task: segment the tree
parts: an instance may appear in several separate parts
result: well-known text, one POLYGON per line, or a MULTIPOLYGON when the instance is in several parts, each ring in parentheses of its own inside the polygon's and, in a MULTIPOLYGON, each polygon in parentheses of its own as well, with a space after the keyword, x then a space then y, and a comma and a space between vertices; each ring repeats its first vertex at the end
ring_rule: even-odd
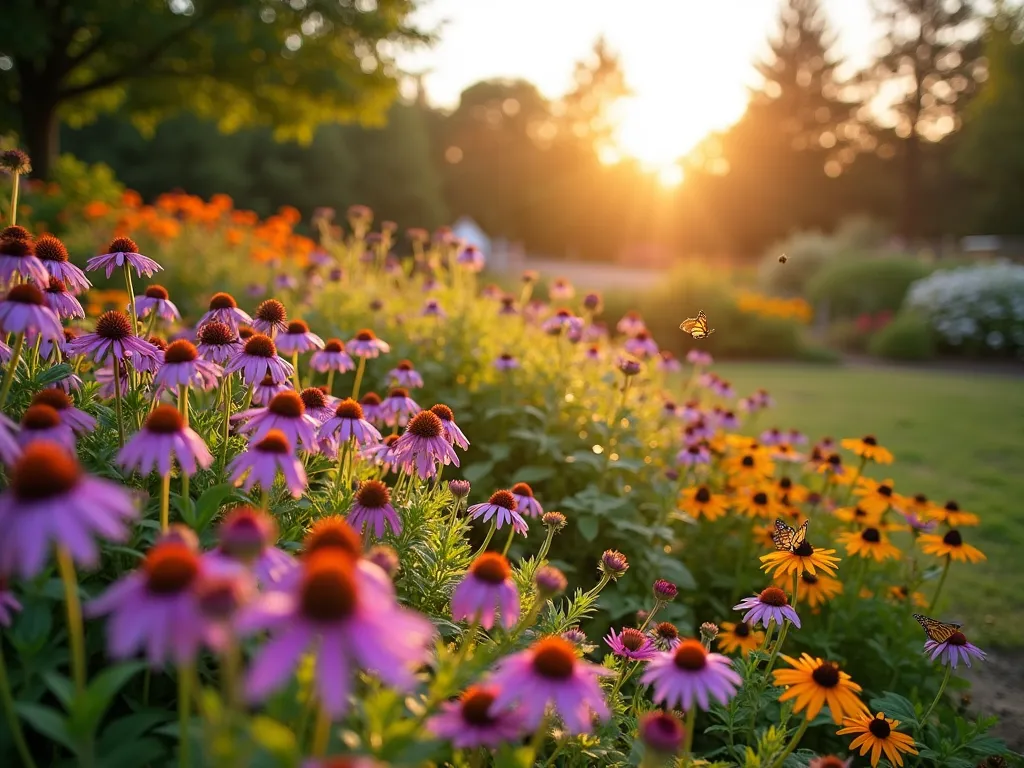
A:
POLYGON ((598 151, 612 139, 615 129, 613 110, 617 102, 630 96, 632 92, 626 83, 625 75, 620 58, 609 46, 603 37, 599 37, 595 42, 589 59, 576 62, 573 75, 574 87, 560 99, 561 121, 565 129, 564 136, 576 140, 592 152, 598 151))
POLYGON ((978 15, 972 0, 876 0, 876 17, 886 30, 881 56, 861 77, 867 89, 865 117, 870 113, 873 100, 884 88, 895 89, 898 94, 892 108, 897 136, 902 139, 903 182, 900 232, 910 243, 921 235, 920 206, 922 171, 921 139, 936 141, 957 128, 959 121, 958 111, 973 91, 982 72, 980 30, 978 15))
POLYGON ((0 126, 19 128, 38 175, 46 178, 58 148, 58 121, 80 124, 93 120, 98 113, 121 107, 140 126, 150 129, 174 112, 189 111, 217 121, 219 128, 228 132, 246 125, 272 125, 276 137, 311 141, 316 124, 334 121, 381 121, 396 92, 397 68, 392 57, 399 47, 429 40, 428 36, 408 24, 417 0, 131 0, 7 0, 3 10, 4 36, 0 53, 14 65, 0 71, 0 126))

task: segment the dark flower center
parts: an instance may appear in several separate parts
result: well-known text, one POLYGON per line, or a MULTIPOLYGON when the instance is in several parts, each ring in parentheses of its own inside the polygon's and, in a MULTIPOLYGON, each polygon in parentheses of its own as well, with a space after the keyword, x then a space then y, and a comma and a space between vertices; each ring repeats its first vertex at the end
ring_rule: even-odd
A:
POLYGON ((810 542, 805 539, 793 552, 793 554, 799 557, 808 557, 812 555, 814 551, 810 542))
POLYGON ((501 554, 490 552, 484 552, 471 565, 469 570, 476 577, 490 584, 501 584, 511 576, 511 570, 507 558, 501 554))
MULTIPOLYGON (((689 454, 695 456, 700 455, 701 451, 701 445, 692 445, 687 449, 689 454)), ((707 493, 706 489, 702 489, 706 493, 707 493)), ((700 492, 698 490, 698 495, 700 492)))
POLYGON ((868 435, 862 438, 862 442, 866 445, 873 446, 877 446, 877 439, 872 435, 868 435))
POLYGON ((781 489, 788 490, 792 488, 792 480, 787 477, 782 477, 779 482, 779 486, 781 489))
POLYGON ((841 465, 841 457, 837 454, 834 453, 829 455, 827 459, 827 463, 833 467, 837 467, 841 465))
POLYGON ((960 510, 959 504, 955 501, 948 501, 944 506, 945 511, 955 512, 960 510))
POLYGON ((272 398, 267 409, 273 414, 293 419, 297 419, 305 413, 305 407, 302 399, 298 394, 293 391, 285 391, 279 393, 272 398))
POLYGON ((390 390, 388 398, 404 399, 409 397, 408 389, 397 387, 390 390))
POLYGON ((533 650, 533 669, 541 676, 554 680, 566 680, 572 677, 576 660, 575 652, 572 645, 563 638, 555 636, 549 636, 536 643, 533 650))
POLYGON ((665 640, 673 640, 679 638, 679 632, 675 625, 668 622, 661 622, 655 626, 655 633, 661 638, 665 640))
POLYGON ((818 576, 807 571, 804 571, 801 576, 802 581, 806 584, 811 585, 817 584, 819 580, 818 576))
POLYGON ((878 488, 878 493, 885 497, 891 497, 893 494, 893 488, 886 484, 881 484, 878 488))
POLYGON ((620 640, 623 646, 629 650, 635 652, 639 650, 645 643, 647 639, 645 635, 637 629, 633 628, 626 628, 621 631, 620 640))
POLYGON ((223 345, 231 343, 235 340, 235 334, 228 325, 218 321, 212 321, 205 324, 200 328, 198 336, 200 343, 207 345, 223 345))
POLYGON ((362 406, 357 402, 349 397, 339 403, 335 410, 335 417, 353 420, 360 420, 364 417, 362 406))
POLYGON ((339 353, 344 351, 344 345, 339 339, 331 339, 325 342, 324 351, 334 353, 339 353))
POLYGON ((526 483, 519 482, 512 486, 511 492, 518 496, 533 497, 533 492, 531 487, 526 483))
POLYGON ((376 337, 373 331, 368 329, 363 329, 358 332, 355 337, 357 341, 373 341, 376 337))
POLYGON ((325 393, 320 389, 316 387, 311 387, 303 390, 300 395, 302 402, 307 409, 315 409, 327 407, 327 398, 325 393))
POLYGON ((777 587, 772 586, 765 589, 761 592, 759 598, 761 603, 775 607, 780 607, 788 605, 788 601, 784 591, 777 587))
POLYGON ((869 527, 862 531, 861 537, 865 542, 874 543, 879 543, 881 539, 879 530, 877 528, 869 527))
POLYGON ((924 504, 928 502, 926 495, 919 493, 914 495, 914 501, 919 504, 924 504))
POLYGON ((753 456, 748 455, 744 456, 741 462, 742 466, 749 468, 754 466, 755 462, 753 456))
POLYGON ((956 631, 948 638, 947 643, 956 646, 964 646, 968 643, 966 636, 960 631, 956 631))
POLYGON ((267 299, 258 306, 255 313, 255 317, 260 320, 267 323, 276 324, 283 323, 287 315, 285 306, 279 301, 275 299, 267 299))
POLYGON ((72 490, 78 483, 82 473, 76 459, 55 443, 47 441, 35 441, 26 446, 21 456, 14 465, 11 474, 10 486, 16 498, 21 501, 32 501, 48 499, 59 496, 72 490))
POLYGON ((289 334, 298 335, 308 333, 309 331, 309 326, 304 321, 298 320, 294 320, 288 323, 287 332, 289 334))
POLYGON ((414 370, 414 367, 410 360, 405 359, 400 361, 396 366, 398 370, 406 371, 410 371, 414 370))
POLYGON ((733 629, 733 634, 737 637, 744 638, 749 636, 752 631, 748 622, 738 622, 733 629))
POLYGON ((244 597, 239 580, 231 577, 210 577, 202 579, 197 586, 197 597, 200 609, 203 615, 214 620, 226 620, 231 618, 241 605, 244 597))
POLYGON ((194 361, 198 358, 198 351, 192 343, 183 339, 179 339, 169 344, 164 353, 164 361, 169 364, 182 363, 186 363, 194 361))
POLYGON ((853 516, 860 518, 868 516, 867 512, 858 506, 854 509, 853 516))
POLYGON ((95 333, 102 338, 117 341, 122 340, 128 337, 132 334, 131 320, 125 313, 115 310, 104 312, 97 321, 95 328, 95 333))
POLYGON ((158 434, 171 434, 181 431, 184 427, 184 422, 182 416, 176 407, 164 404, 156 407, 149 415, 146 422, 146 429, 150 432, 158 434))
POLYGON ((239 326, 238 333, 238 338, 244 341, 249 339, 253 337, 256 333, 254 329, 248 326, 239 326))
POLYGON ((421 438, 435 438, 441 436, 443 432, 443 426, 441 420, 437 415, 430 411, 420 411, 409 423, 407 429, 409 433, 421 438))
POLYGON ((125 237, 118 237, 111 241, 108 247, 107 253, 132 253, 137 254, 139 253, 137 244, 131 238, 125 237))
POLYGON ((368 392, 361 398, 360 403, 365 406, 379 406, 381 403, 381 398, 374 392, 368 392))
POLYGON ((163 286, 157 285, 150 285, 145 290, 144 295, 149 298, 164 300, 168 300, 169 296, 168 291, 163 286))
POLYGON ((815 683, 824 688, 833 688, 839 685, 840 679, 840 672, 838 666, 831 662, 823 662, 821 665, 814 669, 811 676, 815 683))
POLYGON ((461 714, 464 722, 477 726, 487 726, 493 723, 495 719, 489 713, 490 708, 496 698, 495 691, 477 686, 472 686, 466 690, 461 699, 461 714))
POLYGON ((442 421, 453 422, 454 420, 454 415, 452 409, 448 406, 444 404, 436 404, 430 408, 430 411, 439 417, 442 421))
POLYGON ((215 310, 232 309, 237 308, 237 304, 233 296, 224 292, 216 292, 211 298, 209 304, 209 310, 215 310))
POLYGON ((378 480, 367 480, 360 485, 355 497, 356 502, 364 507, 373 508, 382 508, 389 504, 390 500, 390 493, 388 487, 382 482, 378 480))
POLYGON ((507 362, 513 360, 514 358, 511 354, 506 352, 501 354, 500 357, 501 360, 507 362))
POLYGON ((699 641, 693 640, 685 640, 674 650, 673 660, 676 667, 682 670, 694 672, 704 669, 707 663, 707 653, 703 646, 699 641))
POLYGON ((53 277, 50 277, 47 291, 51 293, 66 293, 66 286, 63 281, 53 277))
POLYGON ((711 498, 711 494, 707 487, 701 486, 697 491, 694 498, 698 502, 703 504, 708 502, 711 498))
POLYGON ((46 405, 54 409, 58 412, 72 407, 72 401, 62 390, 54 388, 40 390, 33 398, 31 402, 33 406, 38 405, 46 405))
POLYGON ((159 336, 153 335, 148 337, 148 342, 161 351, 166 351, 168 345, 165 339, 164 339, 159 336))
POLYGON ((766 505, 768 502, 768 497, 766 493, 762 492, 758 492, 754 494, 753 499, 754 504, 759 505, 766 505))
POLYGON ((307 556, 322 549, 340 549, 353 558, 359 557, 362 552, 362 544, 358 533, 340 516, 331 516, 319 519, 309 531, 304 542, 304 551, 307 556))
POLYGON ((34 404, 29 407, 24 414, 21 421, 22 428, 31 431, 51 429, 59 426, 61 422, 60 416, 57 410, 49 405, 45 404, 34 404))
POLYGON ((871 734, 878 739, 887 739, 891 733, 891 727, 885 719, 876 717, 869 724, 868 729, 871 734))
POLYGON ((261 387, 273 387, 277 386, 277 382, 275 382, 273 377, 269 374, 266 374, 261 381, 259 385, 261 387))
POLYGON ((300 588, 300 607, 304 617, 317 622, 335 622, 350 616, 356 608, 358 593, 352 560, 328 549, 307 560, 300 588))
POLYGON ((390 448, 400 439, 400 436, 396 434, 392 434, 384 437, 383 442, 384 445, 390 448))
POLYGON ((44 301, 43 295, 39 288, 30 283, 22 283, 11 288, 7 295, 6 300, 12 302, 24 304, 43 305, 44 301))
POLYGON ((942 541, 949 546, 957 547, 961 546, 963 543, 962 537, 958 530, 949 530, 944 536, 942 541))
POLYGON ((492 494, 487 503, 495 505, 514 512, 517 508, 517 503, 512 492, 505 490, 499 490, 492 494))
MULTIPOLYGON (((13 240, 28 241, 32 237, 29 231, 20 225, 12 225, 0 230, 0 239, 5 240, 13 240)), ((42 237, 48 237, 46 234, 42 237)))
POLYGON ((261 452, 282 455, 289 454, 291 449, 290 442, 283 432, 279 430, 273 429, 268 431, 264 438, 255 444, 254 448, 261 452))
POLYGON ((266 358, 270 358, 276 356, 276 347, 274 343, 268 336, 261 334, 253 334, 245 343, 244 352, 248 355, 266 358))
POLYGON ((147 554, 142 567, 145 576, 147 589, 150 593, 158 595, 169 595, 178 594, 190 587, 198 575, 200 564, 197 554, 184 544, 172 540, 154 546, 147 554))

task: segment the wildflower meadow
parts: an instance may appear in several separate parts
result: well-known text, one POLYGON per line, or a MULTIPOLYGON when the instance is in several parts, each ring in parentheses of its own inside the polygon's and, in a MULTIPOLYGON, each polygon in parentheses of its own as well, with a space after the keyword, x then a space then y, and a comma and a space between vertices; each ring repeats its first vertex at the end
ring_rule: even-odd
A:
MULTIPOLYGON (((222 196, 209 202, 175 193, 148 207, 137 196, 67 212, 69 245, 16 214, 24 154, 12 149, 1 157, 13 187, 10 222, 1 235, 0 534, 0 765, 9 766, 734 766, 999 766, 1008 755, 989 718, 970 716, 960 702, 958 672, 986 660, 967 626, 948 623, 944 588, 986 555, 971 542, 982 518, 950 499, 925 497, 888 479, 887 424, 865 424, 857 435, 806 435, 773 422, 770 391, 736 392, 697 339, 682 360, 663 350, 643 322, 643 298, 623 317, 604 317, 602 295, 527 273, 517 285, 488 285, 484 255, 447 231, 402 230, 363 207, 318 211, 306 237, 294 209, 261 221, 222 196)), ((744 302, 807 321, 809 307, 748 295, 744 302)), ((702 307, 680 307, 680 321, 702 307)))

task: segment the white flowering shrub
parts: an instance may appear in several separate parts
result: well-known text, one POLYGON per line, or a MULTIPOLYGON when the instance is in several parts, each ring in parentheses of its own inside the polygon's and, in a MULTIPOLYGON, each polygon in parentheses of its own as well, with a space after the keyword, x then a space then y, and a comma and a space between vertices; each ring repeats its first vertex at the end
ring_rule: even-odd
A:
POLYGON ((1024 264, 996 263, 939 271, 915 282, 908 292, 903 308, 919 312, 927 317, 932 328, 943 343, 954 348, 1024 356, 1024 264))

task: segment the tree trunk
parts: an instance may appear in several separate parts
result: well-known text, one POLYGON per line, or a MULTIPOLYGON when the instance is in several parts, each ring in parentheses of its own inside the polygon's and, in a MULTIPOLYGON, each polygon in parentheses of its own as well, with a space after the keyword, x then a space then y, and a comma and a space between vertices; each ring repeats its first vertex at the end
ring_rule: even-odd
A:
POLYGON ((918 239, 920 234, 919 227, 920 167, 920 148, 919 139, 915 127, 905 141, 903 177, 903 196, 901 233, 908 247, 913 245, 918 239))
POLYGON ((57 118, 57 99, 41 94, 33 94, 22 100, 21 113, 22 141, 31 159, 32 167, 32 178, 50 180, 59 151, 59 122, 57 118))

